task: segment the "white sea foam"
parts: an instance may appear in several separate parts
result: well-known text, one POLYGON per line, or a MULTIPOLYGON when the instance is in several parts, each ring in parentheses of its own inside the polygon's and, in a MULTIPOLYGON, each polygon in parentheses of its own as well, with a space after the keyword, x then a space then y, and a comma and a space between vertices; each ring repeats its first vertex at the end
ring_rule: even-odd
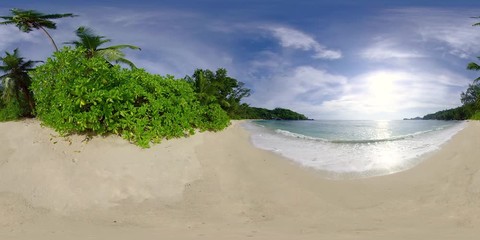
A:
POLYGON ((465 127, 465 123, 460 123, 434 130, 422 131, 407 135, 384 139, 342 141, 328 140, 320 138, 311 137, 278 129, 274 131, 264 127, 260 127, 252 122, 245 125, 247 130, 251 132, 251 139, 254 145, 262 149, 269 150, 288 158, 304 166, 311 167, 326 173, 329 178, 362 177, 384 175, 406 170, 418 164, 422 160, 421 156, 429 152, 439 149, 440 145, 446 142, 459 131, 465 127))

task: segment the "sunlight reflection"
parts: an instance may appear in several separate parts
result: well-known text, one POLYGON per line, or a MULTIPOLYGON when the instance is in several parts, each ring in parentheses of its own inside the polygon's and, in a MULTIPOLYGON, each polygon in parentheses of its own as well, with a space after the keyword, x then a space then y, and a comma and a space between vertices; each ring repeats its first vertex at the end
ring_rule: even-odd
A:
POLYGON ((387 139, 391 137, 391 132, 389 127, 390 121, 386 120, 378 120, 380 121, 376 121, 377 127, 376 125, 375 131, 375 135, 374 139, 387 139))
MULTIPOLYGON (((377 142, 372 148, 370 153, 371 153, 372 164, 374 165, 374 168, 380 169, 384 169, 389 172, 396 172, 395 167, 399 167, 398 166, 402 160, 401 153, 400 153, 397 145, 389 141, 381 142, 377 142)), ((377 127, 375 128, 376 132, 376 139, 380 139, 384 140, 392 138, 392 133, 390 129, 390 121, 386 120, 379 120, 381 121, 376 121, 377 127)))

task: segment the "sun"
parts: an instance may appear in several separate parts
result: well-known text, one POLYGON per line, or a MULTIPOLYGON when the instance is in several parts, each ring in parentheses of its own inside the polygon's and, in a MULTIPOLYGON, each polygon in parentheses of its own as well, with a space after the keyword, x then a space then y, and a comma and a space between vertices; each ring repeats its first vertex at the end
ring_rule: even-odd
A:
POLYGON ((366 79, 366 83, 368 95, 367 98, 368 105, 372 111, 379 112, 394 112, 398 107, 399 102, 398 99, 398 95, 396 91, 399 81, 404 78, 403 74, 396 72, 381 71, 370 74, 366 79))

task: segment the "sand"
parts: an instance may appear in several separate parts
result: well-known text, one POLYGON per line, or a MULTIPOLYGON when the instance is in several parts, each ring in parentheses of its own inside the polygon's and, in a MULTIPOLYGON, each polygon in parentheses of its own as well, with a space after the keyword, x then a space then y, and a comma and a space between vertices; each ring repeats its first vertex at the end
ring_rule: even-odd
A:
POLYGON ((169 140, 148 149, 141 149, 117 137, 96 137, 90 140, 82 136, 59 137, 54 131, 43 127, 35 119, 17 122, 0 123, 0 239, 137 239, 404 239, 478 239, 480 232, 480 122, 472 122, 439 149, 425 157, 424 161, 412 169, 392 175, 353 180, 328 180, 316 171, 302 167, 273 153, 254 148, 250 143, 248 134, 237 121, 226 130, 218 133, 200 133, 190 138, 169 140))

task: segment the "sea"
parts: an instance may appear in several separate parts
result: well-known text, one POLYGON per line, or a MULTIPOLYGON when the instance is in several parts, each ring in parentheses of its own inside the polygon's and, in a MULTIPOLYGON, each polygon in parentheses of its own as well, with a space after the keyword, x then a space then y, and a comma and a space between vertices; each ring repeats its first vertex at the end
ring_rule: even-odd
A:
POLYGON ((464 121, 416 120, 367 121, 344 121, 322 120, 300 121, 259 120, 245 123, 244 127, 251 133, 251 140, 256 147, 274 152, 287 158, 303 166, 314 168, 328 179, 352 179, 386 175, 410 169, 420 163, 426 154, 436 150, 467 125, 464 121))

